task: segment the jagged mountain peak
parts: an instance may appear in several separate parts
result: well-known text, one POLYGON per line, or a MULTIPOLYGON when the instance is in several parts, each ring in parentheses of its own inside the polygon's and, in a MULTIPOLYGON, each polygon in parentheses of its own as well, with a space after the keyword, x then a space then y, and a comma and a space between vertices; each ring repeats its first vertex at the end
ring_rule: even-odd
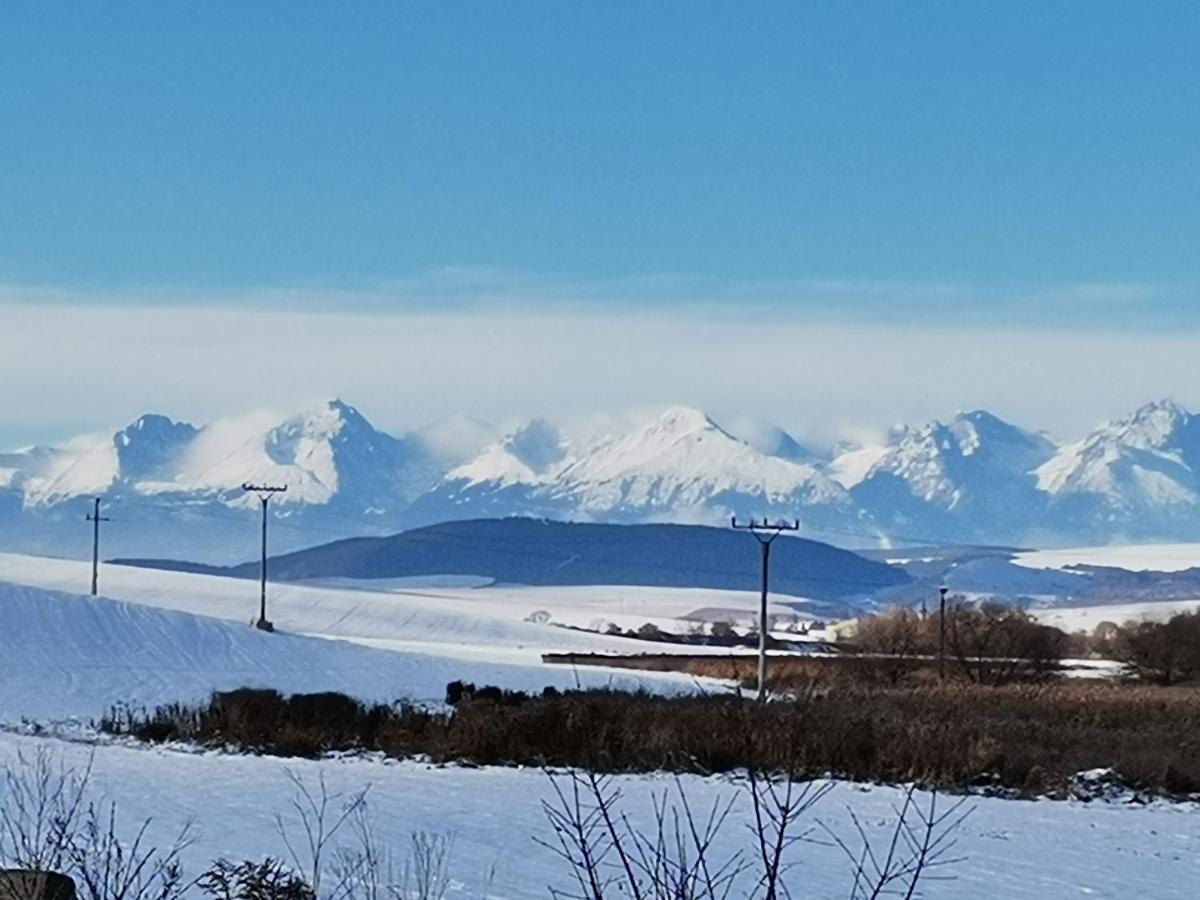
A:
POLYGON ((1163 399, 1144 405, 1128 415, 1102 426, 1092 437, 1116 441, 1127 445, 1148 448, 1161 447, 1175 437, 1180 430, 1188 425, 1193 419, 1192 414, 1172 399, 1163 399))
POLYGON ((681 405, 677 405, 666 408, 649 428, 662 431, 683 434, 703 430, 720 428, 707 413, 697 408, 681 405))
POLYGON ((175 421, 165 415, 155 414, 144 414, 112 437, 117 459, 117 469, 113 478, 129 483, 163 477, 174 465, 179 456, 196 436, 199 430, 189 423, 175 421))
POLYGON ((1163 513, 1169 517, 1200 507, 1200 421, 1174 400, 1164 399, 1144 405, 1128 415, 1105 424, 1080 440, 1065 446, 1036 472, 1040 489, 1056 499, 1070 498, 1077 507, 1087 502, 1103 511, 1099 514, 1139 533, 1151 535, 1168 534, 1171 526, 1155 522, 1163 513))
MULTIPOLYGON (((196 510, 253 504, 240 488, 248 480, 289 486, 276 505, 279 516, 348 535, 471 516, 527 515, 601 521, 716 521, 728 514, 800 517, 811 534, 1004 543, 1034 540, 1195 539, 1200 536, 1200 420, 1171 399, 1152 402, 1062 448, 983 409, 966 409, 944 419, 897 427, 885 438, 825 455, 811 454, 781 428, 737 413, 717 418, 691 405, 670 406, 647 416, 615 415, 561 426, 536 418, 500 436, 491 426, 459 416, 397 437, 376 428, 354 405, 334 397, 286 418, 264 413, 218 420, 201 428, 150 412, 118 431, 91 435, 61 446, 5 454, 0 461, 0 496, 10 517, 51 511, 72 499, 103 493, 126 503, 152 498, 155 510, 196 510)), ((26 526, 19 518, 0 525, 16 535, 26 526)))
POLYGON ((567 442, 559 430, 545 419, 535 418, 525 423, 483 449, 476 458, 450 471, 446 478, 452 482, 465 482, 467 486, 490 483, 502 487, 523 484, 542 483, 567 456, 567 442))

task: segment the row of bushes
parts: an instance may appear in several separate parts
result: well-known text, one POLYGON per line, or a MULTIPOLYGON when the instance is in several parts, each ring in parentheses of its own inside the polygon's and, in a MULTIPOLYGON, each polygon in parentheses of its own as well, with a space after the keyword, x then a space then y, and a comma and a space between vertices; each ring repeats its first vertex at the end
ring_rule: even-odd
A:
POLYGON ((1023 611, 999 604, 988 603, 975 607, 952 603, 943 619, 940 611, 926 617, 911 609, 897 607, 879 614, 864 617, 848 650, 889 660, 890 664, 879 666, 895 683, 923 667, 913 662, 944 654, 950 673, 982 684, 1043 678, 1053 673, 1064 657, 1105 658, 1122 663, 1129 677, 1164 685, 1187 683, 1200 679, 1200 612, 1180 613, 1165 621, 1141 621, 1124 623, 1102 622, 1091 635, 1070 635, 1039 622, 1023 611))
POLYGON ((605 691, 551 692, 535 696, 460 690, 455 710, 435 711, 402 704, 368 706, 339 694, 281 696, 278 692, 246 689, 217 694, 201 707, 166 706, 149 713, 115 712, 99 723, 104 730, 152 741, 179 740, 288 756, 314 756, 330 751, 367 750, 398 758, 421 756, 439 762, 565 766, 608 772, 722 772, 745 768, 800 774, 833 774, 859 780, 920 783, 943 787, 988 785, 1030 794, 1063 792, 1075 772, 1113 767, 1132 783, 1151 792, 1182 794, 1200 793, 1200 695, 1189 689, 1070 683, 989 687, 963 682, 878 689, 849 685, 763 706, 732 696, 665 697, 605 691))

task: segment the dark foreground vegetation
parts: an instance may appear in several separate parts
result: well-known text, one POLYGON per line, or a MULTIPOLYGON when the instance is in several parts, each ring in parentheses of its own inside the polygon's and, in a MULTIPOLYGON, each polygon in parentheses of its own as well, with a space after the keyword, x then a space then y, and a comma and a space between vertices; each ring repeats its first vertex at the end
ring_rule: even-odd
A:
POLYGON ((117 709, 99 724, 104 730, 149 741, 183 741, 285 756, 316 756, 329 751, 378 751, 395 758, 424 757, 436 762, 580 767, 599 772, 726 772, 745 768, 803 776, 831 774, 856 780, 915 783, 958 790, 981 787, 1028 795, 1066 795, 1076 772, 1113 768, 1128 786, 1168 796, 1200 793, 1200 693, 1189 688, 1070 682, 993 686, 960 681, 890 687, 845 683, 835 689, 817 688, 764 706, 732 695, 673 698, 605 691, 523 694, 454 683, 448 692, 454 708, 440 711, 400 704, 367 706, 340 694, 282 696, 274 691, 246 689, 214 695, 205 706, 167 706, 145 714, 117 709))

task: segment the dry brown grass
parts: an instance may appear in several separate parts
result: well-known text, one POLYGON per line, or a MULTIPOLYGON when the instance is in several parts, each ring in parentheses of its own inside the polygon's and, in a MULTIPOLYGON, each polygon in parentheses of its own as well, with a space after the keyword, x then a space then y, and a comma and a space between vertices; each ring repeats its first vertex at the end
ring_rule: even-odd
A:
POLYGON ((109 719, 105 727, 149 740, 185 740, 284 755, 314 755, 333 750, 371 749, 399 758, 423 755, 436 761, 586 767, 596 771, 655 771, 722 772, 746 767, 805 775, 830 773, 857 780, 919 783, 954 788, 985 784, 1029 794, 1063 793, 1073 773, 1107 767, 1146 791, 1178 795, 1200 792, 1200 690, 1086 682, 1058 682, 990 687, 962 681, 882 687, 847 679, 846 683, 812 682, 792 699, 763 705, 730 695, 672 698, 605 691, 552 692, 539 696, 483 691, 462 699, 454 711, 429 711, 406 706, 365 706, 338 695, 284 698, 274 692, 245 690, 216 696, 200 708, 167 707, 148 715, 109 719))

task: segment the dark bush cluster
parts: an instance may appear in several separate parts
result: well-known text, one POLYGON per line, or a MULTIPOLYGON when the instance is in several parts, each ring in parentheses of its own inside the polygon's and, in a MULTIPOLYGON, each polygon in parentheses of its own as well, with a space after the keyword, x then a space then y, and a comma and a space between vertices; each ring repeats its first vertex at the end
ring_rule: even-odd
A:
MULTIPOLYGON (((446 695, 446 704, 456 707, 464 701, 487 701, 502 706, 519 706, 539 695, 516 690, 502 689, 495 686, 487 686, 477 687, 474 683, 457 680, 447 684, 446 695)), ((544 698, 560 696, 559 689, 548 685, 540 694, 544 698)))
POLYGON ((954 602, 946 610, 944 624, 940 610, 926 617, 910 609, 897 607, 879 614, 864 617, 860 623, 858 633, 848 648, 853 652, 882 660, 876 668, 894 683, 923 668, 917 661, 930 661, 944 653, 945 666, 951 676, 986 684, 1043 679, 1055 673, 1069 646, 1068 636, 1059 629, 1039 623, 1023 611, 997 603, 986 603, 976 607, 954 602))
POLYGON ((458 703, 453 710, 433 711, 400 704, 367 706, 337 694, 282 696, 271 691, 243 690, 216 695, 201 709, 167 707, 146 715, 109 717, 101 726, 148 740, 178 739, 282 755, 314 756, 327 751, 368 750, 399 758, 422 756, 433 761, 578 767, 607 772, 723 772, 747 767, 803 775, 831 773, 858 780, 920 783, 957 788, 980 784, 1027 793, 1064 793, 1073 773, 1111 767, 1139 788, 1172 794, 1200 793, 1200 696, 1190 689, 1091 683, 989 686, 957 681, 885 688, 848 682, 833 689, 818 687, 787 700, 761 705, 729 695, 670 698, 608 691, 549 692, 532 696, 460 684, 448 691, 458 703))
POLYGON ((1163 685, 1191 682, 1200 677, 1200 612, 1178 614, 1165 622, 1131 622, 1115 630, 1111 638, 1113 655, 1126 665, 1131 675, 1163 685))

